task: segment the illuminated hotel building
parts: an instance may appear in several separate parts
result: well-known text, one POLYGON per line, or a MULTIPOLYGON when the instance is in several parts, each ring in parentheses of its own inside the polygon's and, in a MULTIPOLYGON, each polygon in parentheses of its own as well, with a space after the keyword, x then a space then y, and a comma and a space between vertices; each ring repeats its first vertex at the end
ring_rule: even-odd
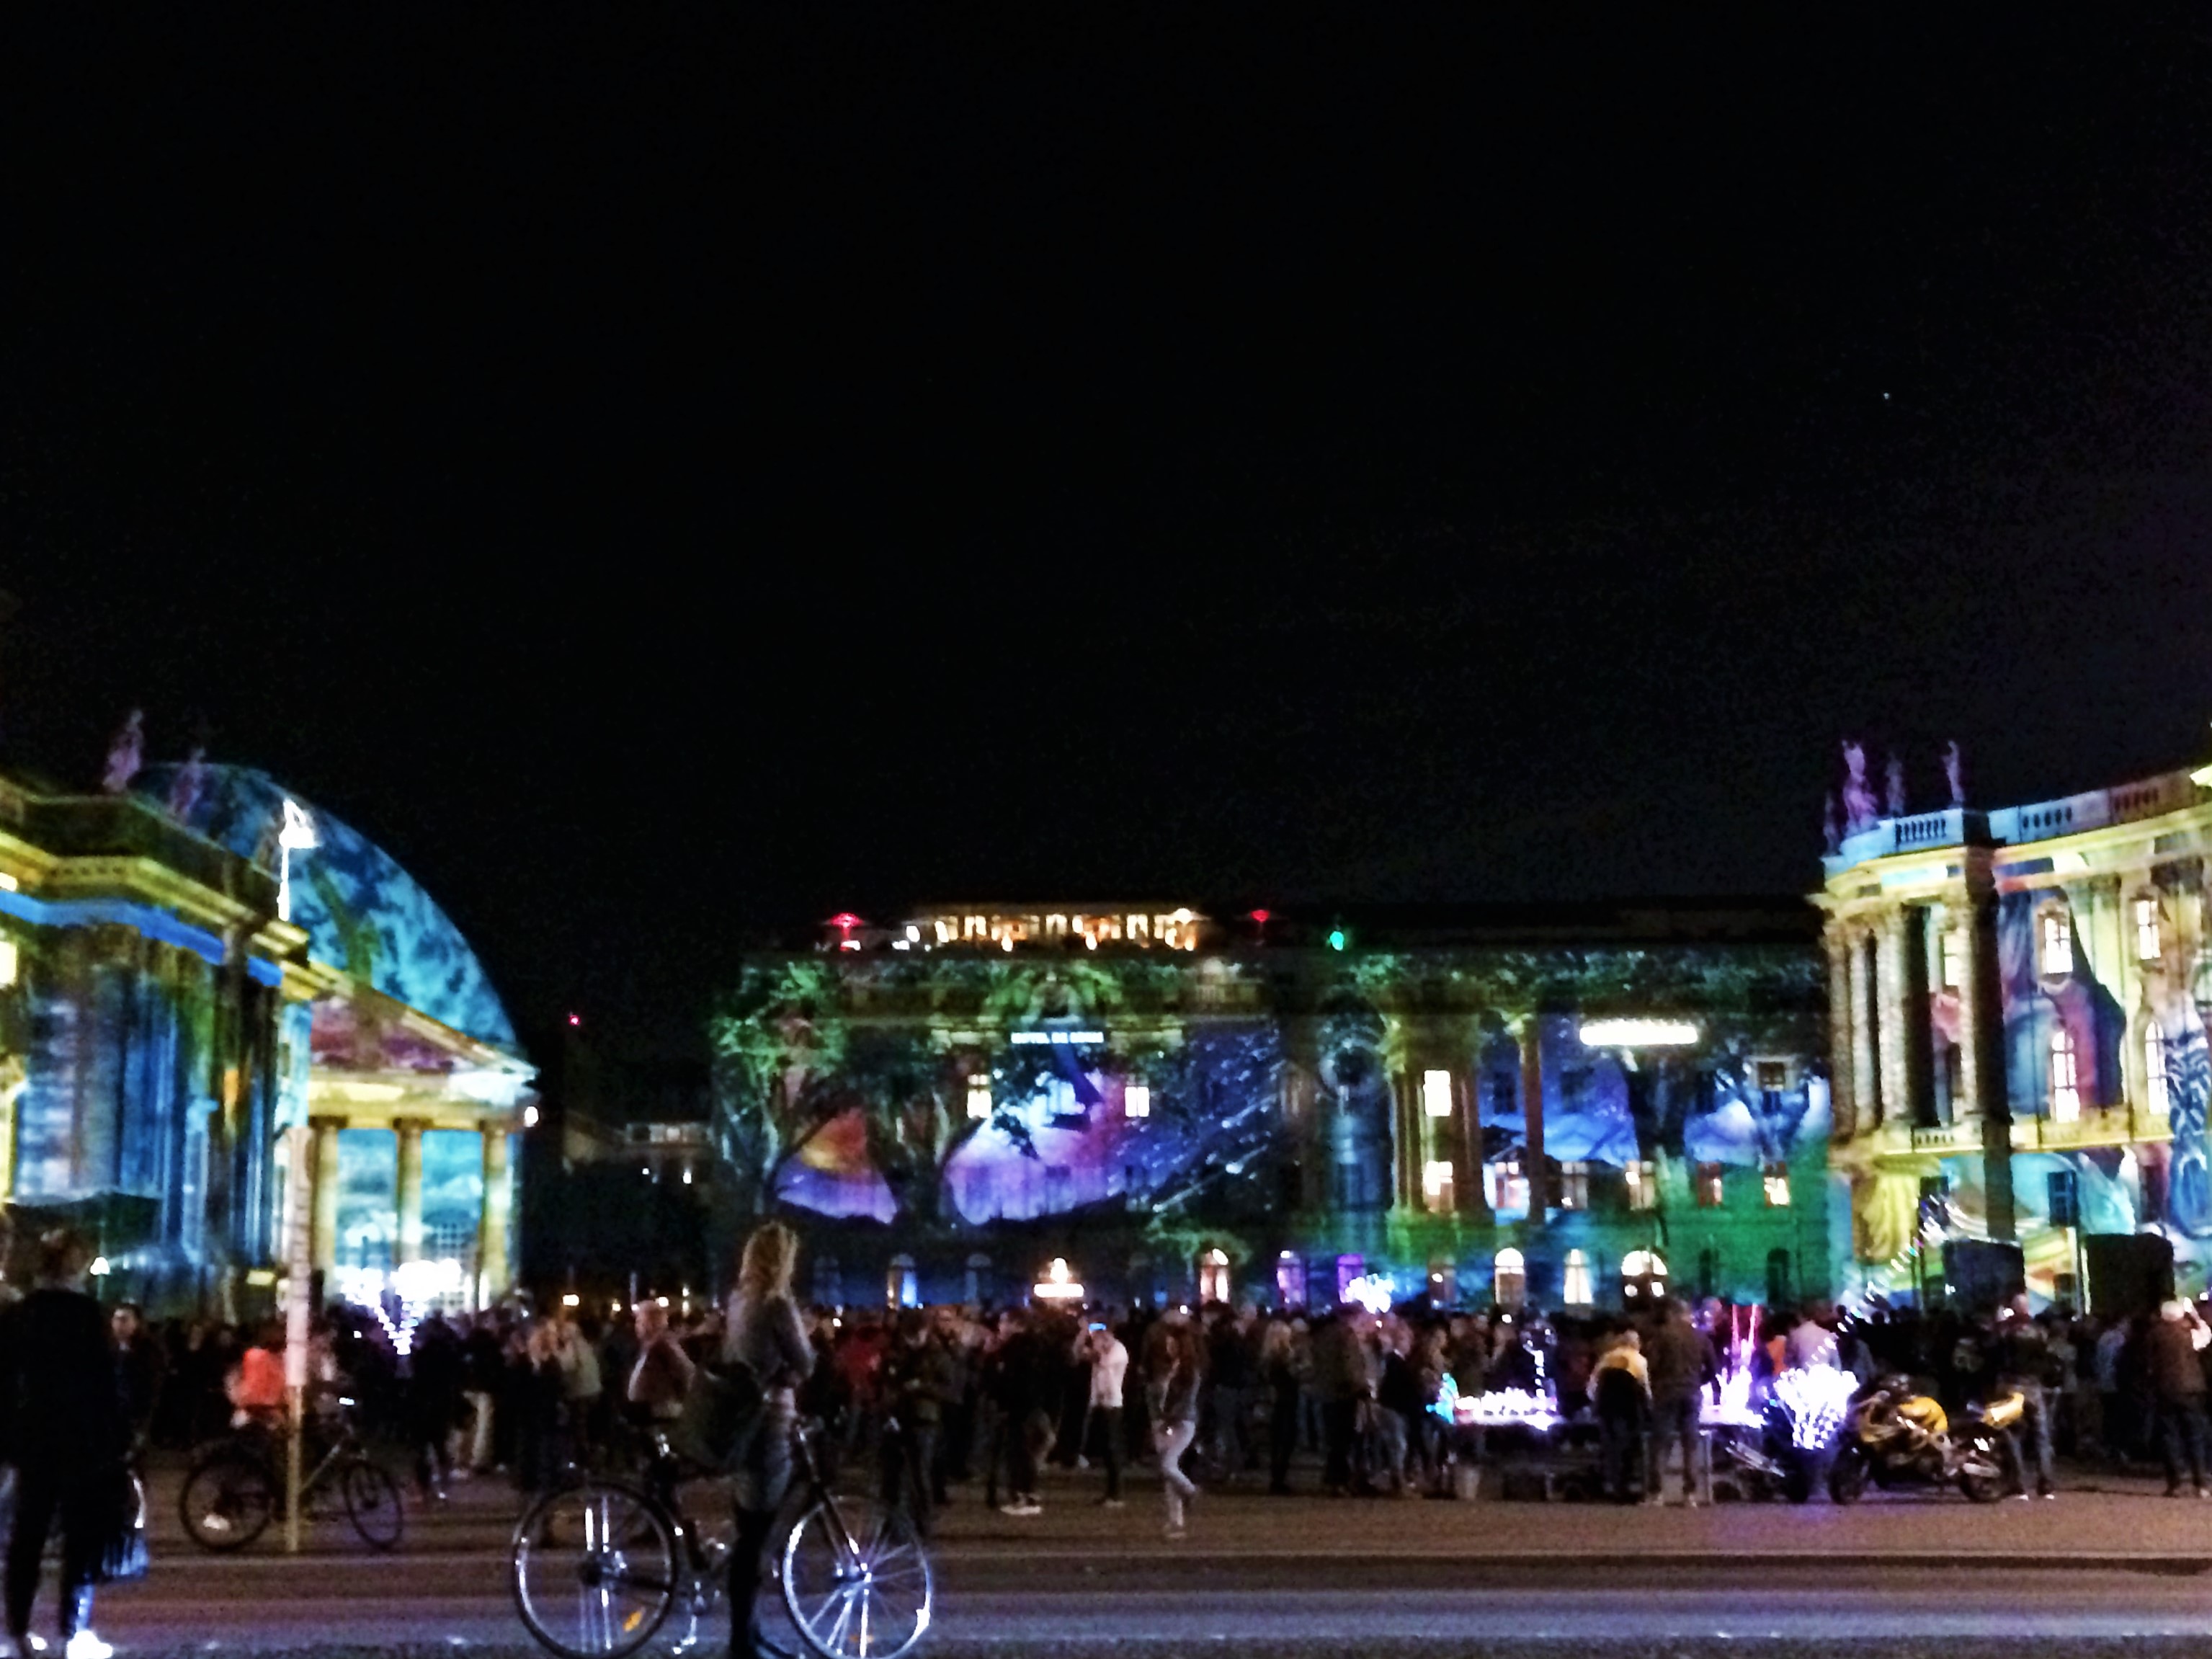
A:
POLYGON ((933 906, 890 925, 842 915, 806 945, 754 954, 715 1026, 718 1164, 744 1213, 783 1212, 807 1238, 805 1290, 825 1304, 1066 1297, 1071 1281, 1101 1300, 1237 1299, 1310 1306, 1375 1288, 1449 1303, 1632 1307, 1665 1288, 1762 1301, 1824 1290, 1831 1265, 1816 917, 1788 902, 1322 915, 1255 912, 1226 919, 1176 903, 933 906))
POLYGON ((2108 1305, 2140 1303, 2140 1263, 2172 1249, 2181 1286, 2200 1291, 2212 1248, 2212 1184, 2207 1178, 2205 1006, 2212 1000, 2212 939, 2207 934, 2205 860, 2212 848, 2212 767, 1986 813, 1961 807, 1865 822, 1827 860, 1822 892, 1833 1059, 1833 1168, 1849 1188, 1851 1223, 1842 1273, 1848 1287, 1911 1297, 1940 1277, 1945 1242, 2017 1243, 2027 1285, 2039 1299, 2112 1290, 2108 1305))
POLYGON ((0 780, 0 1186, 21 1246, 36 1227, 66 1219, 86 1230, 100 1251, 105 1294, 137 1298, 155 1310, 241 1314, 271 1305, 295 1219, 316 1269, 358 1276, 420 1261, 440 1299, 454 1306, 497 1297, 512 1286, 513 1138, 532 1108, 532 1072, 471 951, 425 893, 386 854, 337 819, 295 806, 288 836, 285 793, 258 771, 201 767, 185 776, 158 768, 123 794, 61 796, 0 780))

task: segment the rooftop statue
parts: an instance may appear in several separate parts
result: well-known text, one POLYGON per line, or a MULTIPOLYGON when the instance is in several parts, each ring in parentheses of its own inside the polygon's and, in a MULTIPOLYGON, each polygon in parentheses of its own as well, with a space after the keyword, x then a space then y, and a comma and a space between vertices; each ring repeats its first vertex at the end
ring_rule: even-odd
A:
POLYGON ((1963 764, 1960 749, 1956 740, 1951 740, 1943 752, 1942 765, 1948 786, 1951 806, 1955 809, 1966 807, 1966 802, 1963 781, 1963 764))
POLYGON ((208 776, 204 748, 195 744, 185 763, 179 769, 172 781, 166 805, 169 814, 181 823, 190 824, 198 805, 206 787, 208 776))
POLYGON ((1833 856, 1839 853, 1842 833, 1836 794, 1832 790, 1825 797, 1823 830, 1825 850, 1827 855, 1833 856))
POLYGON ((1845 835, 1854 835, 1871 826, 1879 819, 1877 804, 1867 781, 1865 752, 1862 744, 1846 739, 1841 746, 1847 774, 1843 790, 1845 835))
POLYGON ((1886 767, 1886 801, 1887 815, 1893 819, 1907 816, 1907 798, 1904 763, 1893 750, 1888 757, 1886 767))
POLYGON ((110 744, 101 787, 104 793, 118 795, 125 792, 143 764, 143 711, 133 708, 110 744))

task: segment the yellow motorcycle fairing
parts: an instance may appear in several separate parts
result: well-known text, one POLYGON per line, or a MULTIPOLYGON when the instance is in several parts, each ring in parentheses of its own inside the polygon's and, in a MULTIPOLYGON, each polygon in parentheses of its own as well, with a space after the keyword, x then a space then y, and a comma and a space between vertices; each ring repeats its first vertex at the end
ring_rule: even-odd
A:
POLYGON ((2024 1413, 2024 1398, 2017 1393, 2008 1393, 1984 1404, 1979 1413, 1982 1421, 1990 1426, 2001 1429, 2010 1427, 2020 1420, 2024 1413))
POLYGON ((1948 1432, 1948 1416, 1936 1399, 1925 1395, 1915 1395, 1899 1401, 1895 1408, 1899 1417, 1908 1422, 1923 1436, 1931 1438, 1948 1432))

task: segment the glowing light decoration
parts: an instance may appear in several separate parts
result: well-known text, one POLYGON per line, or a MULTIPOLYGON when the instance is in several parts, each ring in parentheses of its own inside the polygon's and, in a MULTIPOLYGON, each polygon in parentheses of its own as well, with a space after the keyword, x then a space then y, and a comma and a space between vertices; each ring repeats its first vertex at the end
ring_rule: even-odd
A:
POLYGON ((1701 1395, 1700 1420, 1705 1425, 1758 1429, 1763 1422, 1752 1401, 1754 1376, 1753 1365, 1759 1310, 1751 1306, 1731 1310, 1729 1335, 1725 1344, 1726 1366, 1717 1388, 1701 1395))
POLYGON ((1462 1425, 1479 1426, 1520 1426, 1545 1431, 1563 1420, 1549 1395, 1542 1391, 1512 1389, 1489 1391, 1479 1396, 1455 1395, 1453 1421, 1462 1425))
POLYGON ((1015 1031, 1010 1034, 1010 1043, 1018 1046, 1062 1046, 1102 1042, 1105 1040, 1103 1032, 1091 1030, 1036 1030, 1015 1031))
POLYGON ((398 1356, 410 1354, 415 1331, 441 1297, 458 1293, 464 1286, 461 1263, 453 1257, 406 1262, 387 1274, 374 1267, 338 1267, 333 1274, 341 1297, 375 1315, 398 1356), (398 1303, 399 1316, 395 1321, 387 1304, 391 1300, 398 1303))
POLYGON ((1065 1258, 1054 1258, 1048 1265, 1046 1273, 1033 1287, 1033 1295, 1037 1300, 1077 1302, 1083 1300, 1085 1293, 1084 1285, 1074 1278, 1065 1258))
POLYGON ((1852 1373, 1825 1364, 1780 1372, 1773 1381, 1773 1396, 1790 1417, 1793 1443, 1799 1449, 1817 1449, 1825 1447, 1840 1426, 1857 1383, 1852 1373))
POLYGON ((1351 1279, 1345 1287, 1344 1298, 1358 1305, 1370 1313, 1378 1315, 1388 1312, 1394 1304, 1395 1288, 1391 1277, 1384 1273, 1365 1273, 1351 1279))
POLYGON ((1699 1041, 1699 1029, 1693 1022, 1654 1018, 1615 1018, 1585 1021, 1579 1029, 1579 1038, 1583 1046, 1597 1048, 1634 1048, 1686 1046, 1699 1041))
POLYGON ((287 797, 282 802, 283 823, 278 839, 280 866, 279 871, 278 918, 289 922, 292 915, 291 855, 295 851, 311 850, 319 844, 312 817, 295 800, 287 797))
POLYGON ((1148 1085, 1140 1084, 1126 1085, 1123 1093, 1124 1116, 1133 1121, 1149 1118, 1151 1107, 1151 1091, 1148 1085))

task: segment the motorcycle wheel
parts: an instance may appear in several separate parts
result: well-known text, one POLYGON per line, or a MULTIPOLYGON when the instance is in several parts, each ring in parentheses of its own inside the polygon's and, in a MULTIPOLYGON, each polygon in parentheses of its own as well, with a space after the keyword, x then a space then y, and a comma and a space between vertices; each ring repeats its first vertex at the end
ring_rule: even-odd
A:
POLYGON ((1976 1436, 1966 1443, 1955 1479, 1959 1489, 1969 1501, 1978 1504, 1996 1503, 2004 1495, 2005 1478, 2002 1461, 1994 1443, 1986 1436, 1976 1436))
POLYGON ((1838 1453, 1830 1472, 1828 1482, 1831 1500, 1840 1505, 1856 1503, 1865 1493, 1870 1473, 1868 1459, 1856 1448, 1847 1446, 1838 1453))

